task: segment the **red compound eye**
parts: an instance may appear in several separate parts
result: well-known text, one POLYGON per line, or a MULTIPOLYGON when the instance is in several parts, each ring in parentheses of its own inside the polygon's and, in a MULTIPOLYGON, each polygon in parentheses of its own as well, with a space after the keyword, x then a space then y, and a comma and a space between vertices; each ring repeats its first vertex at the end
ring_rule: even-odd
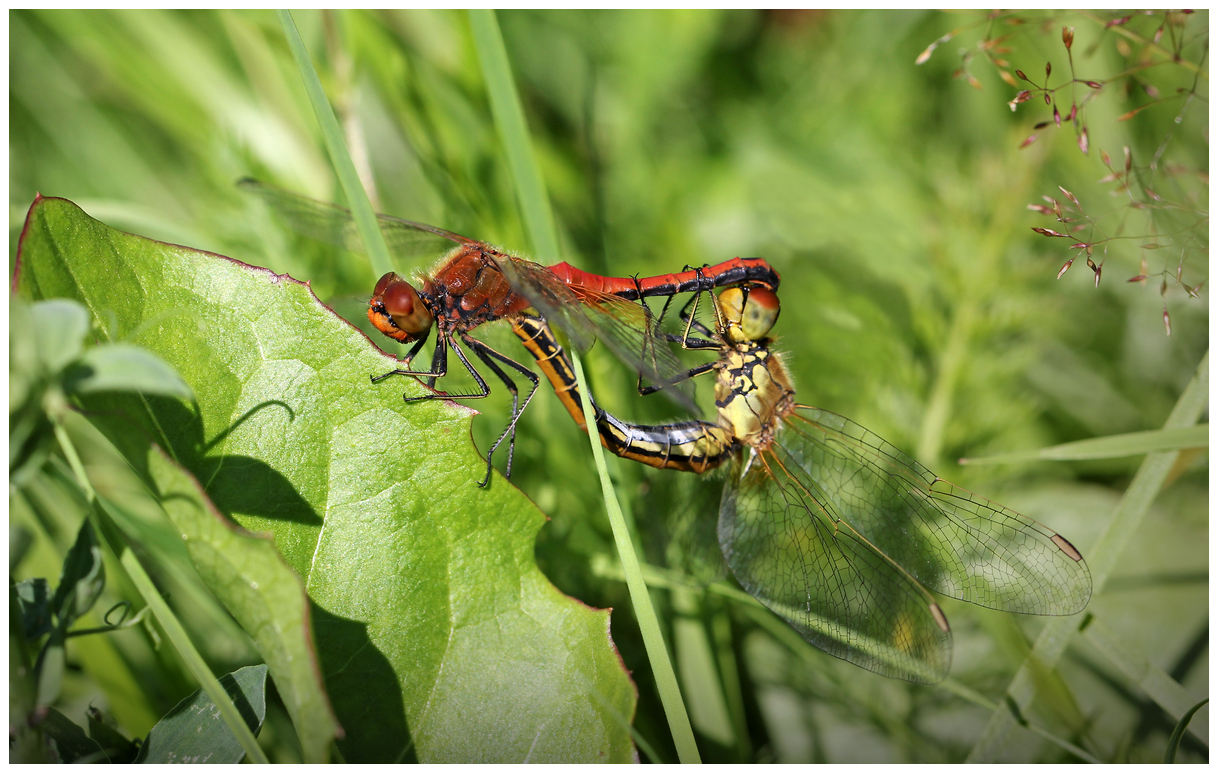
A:
POLYGON ((398 280, 390 283, 377 293, 381 298, 387 312, 395 319, 399 316, 408 317, 412 315, 419 300, 418 296, 414 289, 409 283, 398 280))
POLYGON ((375 287, 373 294, 375 296, 381 296, 388 285, 393 282, 401 281, 400 277, 394 272, 388 272, 379 279, 375 287))

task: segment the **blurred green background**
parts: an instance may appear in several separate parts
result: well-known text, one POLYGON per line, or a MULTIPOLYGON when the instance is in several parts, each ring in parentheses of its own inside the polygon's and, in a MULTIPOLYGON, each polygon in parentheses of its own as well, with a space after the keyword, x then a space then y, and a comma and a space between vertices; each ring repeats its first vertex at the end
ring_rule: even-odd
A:
MULTIPOLYGON (((1083 155, 1067 122, 1020 150, 1036 123, 1052 117, 1039 95, 1020 106, 977 41, 1011 34, 988 52, 1043 83, 1044 61, 1054 63, 1053 85, 1069 80, 1060 26, 1073 25, 1076 77, 1107 82, 1144 54, 1136 39, 1102 27, 1109 16, 1024 13, 1021 27, 988 22, 977 12, 505 12, 498 16, 563 241, 563 255, 529 255, 614 275, 651 274, 743 256, 764 256, 783 274, 784 312, 776 330, 804 402, 849 416, 953 481, 1052 526, 1087 555, 1142 459, 960 467, 955 460, 1161 427, 1208 347, 1208 287, 1186 294, 1208 277, 1208 79, 1178 64, 1142 69, 1096 93, 1079 84, 1091 153, 1083 155), (1070 243, 1031 232, 1061 225, 1026 208, 1048 195, 1068 204, 1058 186, 1068 189, 1109 237, 1100 285, 1081 259, 1058 280, 1070 243), (1154 213, 1124 207, 1099 156, 1104 149, 1119 170, 1128 145, 1139 181, 1175 208, 1154 213), (914 60, 931 42, 957 27, 964 29, 919 67, 914 60), (1123 122, 1117 117, 1155 99, 1164 100, 1123 122), (959 77, 963 54, 978 89, 959 77)), ((227 255, 309 281, 320 298, 357 312, 376 279, 364 258, 301 240, 233 185, 249 175, 328 201, 340 196, 276 18, 269 12, 10 12, 10 269, 23 217, 35 193, 65 197, 116 228, 227 255)), ((295 14, 378 210, 448 228, 527 255, 528 248, 463 12, 365 12, 295 14)), ((736 604, 693 592, 653 594, 663 617, 700 614, 715 644, 721 685, 708 685, 679 661, 689 704, 726 706, 726 715, 693 710, 705 761, 961 761, 976 741, 991 712, 951 690, 888 681, 801 645, 736 604)), ((1089 611, 1199 701, 1208 688, 1208 458, 1187 451, 1089 611)), ((614 608, 613 637, 641 690, 636 729, 665 761, 675 759, 623 586, 613 575, 615 556, 586 440, 544 390, 520 424, 513 479, 551 519, 538 538, 537 561, 560 589, 594 606, 614 608)), ((1040 697, 1029 720, 1105 761, 1156 761, 1175 722, 1079 636, 1060 664, 1061 684, 1040 697)), ((721 482, 610 462, 650 560, 703 580, 716 574, 700 557, 713 528, 721 482)), ((997 701, 1042 622, 945 602, 955 636, 954 681, 997 701)), ((631 376, 595 349, 589 363, 597 398, 620 415, 653 423, 675 415, 663 399, 636 399, 631 376)), ((1167 30, 1159 43, 1200 66, 1209 15, 1201 11, 1167 30)), ((1021 728, 1003 746, 1003 761, 1052 761, 1074 757, 1021 728)), ((506 394, 476 404, 475 443, 485 450, 508 416, 506 394)), ((1134 18, 1120 29, 1151 39, 1164 14, 1134 18)), ((479 335, 523 358, 507 330, 479 335)), ((1181 758, 1207 760, 1206 746, 1188 736, 1181 758)), ((1056 94, 1063 115, 1070 109, 1070 87, 1056 94)))

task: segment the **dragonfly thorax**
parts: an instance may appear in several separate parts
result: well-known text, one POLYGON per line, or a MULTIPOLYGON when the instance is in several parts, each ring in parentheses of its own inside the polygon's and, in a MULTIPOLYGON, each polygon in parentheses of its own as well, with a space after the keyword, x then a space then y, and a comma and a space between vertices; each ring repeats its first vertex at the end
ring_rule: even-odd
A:
POLYGON ((735 344, 724 356, 715 388, 715 399, 719 414, 719 424, 746 446, 753 448, 768 446, 777 430, 780 420, 794 410, 794 390, 778 355, 755 343, 735 344))

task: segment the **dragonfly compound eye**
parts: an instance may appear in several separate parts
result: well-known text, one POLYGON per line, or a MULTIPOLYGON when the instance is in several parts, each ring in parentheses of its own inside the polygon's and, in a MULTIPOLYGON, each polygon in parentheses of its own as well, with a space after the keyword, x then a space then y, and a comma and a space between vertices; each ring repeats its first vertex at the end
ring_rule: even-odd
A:
POLYGON ((759 341, 766 336, 778 318, 780 306, 777 296, 772 291, 758 287, 746 291, 736 287, 725 289, 719 296, 718 301, 719 308, 726 324, 726 336, 731 342, 740 343, 759 341))
POLYGON ((780 312, 780 305, 776 294, 769 290, 762 288, 756 288, 749 292, 745 301, 743 313, 740 323, 741 329, 748 341, 759 341, 765 337, 776 322, 780 312))
POLYGON ((401 281, 401 277, 392 271, 383 275, 378 281, 373 292, 374 297, 378 297, 382 296, 385 290, 391 283, 401 281))
POLYGON ((414 335, 428 331, 433 323, 432 315, 415 290, 409 283, 398 279, 387 284, 379 295, 386 311, 398 328, 409 334, 414 335))

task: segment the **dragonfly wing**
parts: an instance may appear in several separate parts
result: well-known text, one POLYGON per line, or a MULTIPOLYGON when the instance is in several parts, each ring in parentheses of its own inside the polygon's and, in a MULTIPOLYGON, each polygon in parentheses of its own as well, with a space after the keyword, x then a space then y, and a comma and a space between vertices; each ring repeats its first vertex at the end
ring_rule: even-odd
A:
MULTIPOLYGON (((338 247, 363 254, 366 250, 360 238, 349 210, 335 205, 319 201, 250 179, 245 179, 238 183, 240 188, 261 198, 296 232, 338 247)), ((433 260, 451 249, 455 243, 472 245, 475 241, 441 228, 380 214, 377 219, 391 254, 400 259, 409 267, 420 265, 422 260, 433 260)))
POLYGON ((945 481, 868 430, 837 414, 800 405, 795 414, 788 416, 778 437, 793 463, 806 472, 810 492, 929 590, 993 609, 1026 614, 1065 615, 1081 612, 1090 598, 1091 580, 1086 563, 1069 542, 1043 525, 945 481))
POLYGON ((830 654, 882 675, 923 683, 940 682, 948 673, 951 657, 951 636, 946 621, 930 594, 811 495, 806 471, 791 462, 777 444, 755 458, 743 473, 738 463, 726 485, 720 509, 719 539, 727 563, 745 589, 786 620, 812 644, 830 654))
POLYGON ((575 347, 585 351, 598 339, 622 361, 653 384, 664 386, 662 392, 691 412, 698 411, 693 396, 694 386, 686 376, 688 369, 683 366, 657 324, 657 320, 643 304, 576 285, 568 285, 545 266, 521 259, 499 260, 500 266, 513 288, 525 296, 544 317, 564 330, 575 347))

